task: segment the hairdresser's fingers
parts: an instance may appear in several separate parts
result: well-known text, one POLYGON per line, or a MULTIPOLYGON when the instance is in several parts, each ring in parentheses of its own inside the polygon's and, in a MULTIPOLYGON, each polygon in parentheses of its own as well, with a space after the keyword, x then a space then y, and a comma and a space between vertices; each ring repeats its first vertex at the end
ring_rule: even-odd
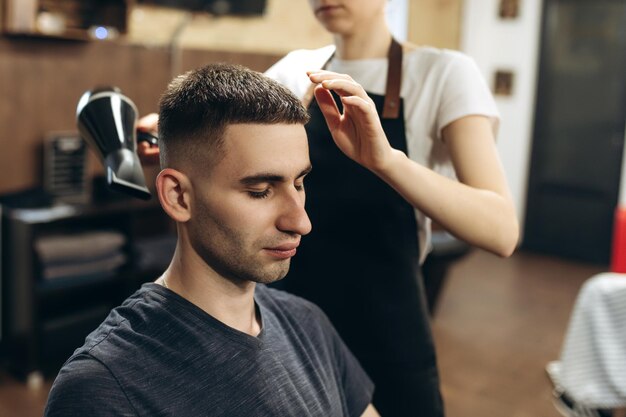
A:
POLYGON ((353 96, 347 96, 341 98, 343 105, 344 103, 344 109, 348 107, 353 109, 358 112, 357 114, 359 117, 364 116, 372 116, 372 104, 371 102, 360 97, 352 95, 353 96))
POLYGON ((363 134, 367 136, 378 136, 381 130, 380 120, 374 104, 369 100, 356 96, 341 97, 344 109, 344 114, 353 119, 355 128, 363 134))
POLYGON ((330 71, 322 70, 318 70, 316 71, 308 71, 307 74, 310 80, 315 83, 319 83, 326 80, 335 79, 342 79, 354 81, 351 76, 347 74, 343 74, 330 71))
POLYGON ((149 132, 158 132, 158 113, 151 113, 147 115, 140 118, 137 123, 137 129, 142 131, 149 132))
POLYGON ((314 89, 314 94, 319 107, 321 111, 324 116, 330 130, 332 131, 337 128, 340 123, 341 119, 341 114, 329 90, 326 89, 319 85, 314 89))
POLYGON ((305 72, 310 76, 324 76, 322 77, 328 76, 344 78, 350 79, 352 78, 349 74, 341 73, 336 72, 323 69, 320 69, 316 70, 312 70, 305 72))
POLYGON ((339 95, 342 100, 349 97, 355 97, 359 98, 358 103, 362 104, 362 109, 371 113, 372 116, 378 116, 374 102, 361 85, 351 81, 343 80, 333 80, 329 81, 324 81, 321 85, 322 87, 333 91, 339 95))
POLYGON ((137 144, 137 153, 141 162, 148 165, 155 165, 159 163, 159 147, 151 147, 149 143, 145 142, 141 142, 137 144))
POLYGON ((376 110, 373 102, 361 85, 353 81, 343 80, 336 80, 323 81, 321 85, 325 88, 336 92, 339 96, 343 97, 352 96, 356 96, 361 98, 366 101, 371 103, 373 109, 376 110))
POLYGON ((334 136, 336 144, 350 157, 357 162, 367 168, 373 170, 377 167, 384 166, 389 159, 390 153, 392 149, 382 127, 377 113, 372 111, 372 104, 368 101, 356 96, 341 97, 345 115, 349 118, 354 129, 353 133, 343 136, 334 136))

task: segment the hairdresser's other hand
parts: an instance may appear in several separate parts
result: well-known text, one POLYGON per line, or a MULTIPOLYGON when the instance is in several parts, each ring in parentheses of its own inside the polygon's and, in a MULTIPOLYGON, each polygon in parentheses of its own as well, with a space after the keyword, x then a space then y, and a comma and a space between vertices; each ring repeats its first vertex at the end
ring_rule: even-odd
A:
MULTIPOLYGON (((151 145, 147 142, 141 142, 137 143, 137 153, 142 163, 149 165, 154 165, 159 163, 159 150, 158 146, 151 145)), ((137 123, 137 130, 147 132, 156 136, 158 132, 158 114, 154 113, 151 113, 139 119, 137 123)))
POLYGON ((390 145, 382 128, 374 103, 360 84, 356 83, 350 76, 323 70, 308 72, 310 80, 317 85, 314 91, 315 97, 322 112, 335 142, 342 152, 355 161, 376 173, 384 171, 391 162, 394 150, 390 145), (343 114, 341 114, 330 92, 332 90, 340 96, 343 107, 343 114))

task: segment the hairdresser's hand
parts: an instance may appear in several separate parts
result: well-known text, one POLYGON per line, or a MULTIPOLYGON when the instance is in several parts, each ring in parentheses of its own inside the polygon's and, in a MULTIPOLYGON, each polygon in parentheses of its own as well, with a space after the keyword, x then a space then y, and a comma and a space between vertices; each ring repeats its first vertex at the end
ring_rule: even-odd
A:
POLYGON ((348 157, 376 173, 384 171, 391 162, 393 151, 382 128, 375 105, 361 85, 357 83, 349 76, 328 71, 321 70, 308 72, 310 80, 317 85, 314 94, 336 144, 348 157), (341 114, 331 94, 330 89, 340 96, 343 106, 343 114, 341 114))
MULTIPOLYGON (((158 146, 151 145, 147 142, 141 142, 137 143, 137 153, 142 163, 149 165, 154 165, 159 163, 159 150, 158 146)), ((154 113, 151 113, 139 119, 137 125, 137 130, 151 133, 156 136, 158 131, 158 114, 154 113)))

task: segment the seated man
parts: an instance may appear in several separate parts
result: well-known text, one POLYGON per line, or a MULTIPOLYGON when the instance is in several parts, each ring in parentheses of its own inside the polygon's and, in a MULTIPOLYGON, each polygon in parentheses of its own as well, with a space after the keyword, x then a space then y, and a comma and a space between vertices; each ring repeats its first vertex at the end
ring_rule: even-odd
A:
POLYGON ((312 229, 305 209, 304 178, 311 168, 304 125, 308 119, 307 111, 288 90, 262 75, 235 65, 217 64, 192 71, 173 80, 160 101, 159 144, 162 170, 157 179, 157 191, 162 207, 177 224, 178 238, 176 250, 167 271, 153 283, 146 284, 110 314, 64 365, 51 389, 45 416, 326 416, 379 416, 370 403, 374 386, 321 311, 309 302, 264 285, 284 278, 302 237, 312 229))

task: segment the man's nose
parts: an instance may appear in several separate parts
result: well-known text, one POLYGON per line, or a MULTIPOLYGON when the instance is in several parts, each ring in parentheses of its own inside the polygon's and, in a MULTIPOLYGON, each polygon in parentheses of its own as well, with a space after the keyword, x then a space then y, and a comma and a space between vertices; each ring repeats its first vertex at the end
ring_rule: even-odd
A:
POLYGON ((281 203, 281 214, 279 217, 277 227, 282 231, 288 233, 293 233, 301 235, 306 235, 311 231, 312 227, 311 223, 305 208, 305 193, 294 190, 287 194, 285 198, 281 203))

